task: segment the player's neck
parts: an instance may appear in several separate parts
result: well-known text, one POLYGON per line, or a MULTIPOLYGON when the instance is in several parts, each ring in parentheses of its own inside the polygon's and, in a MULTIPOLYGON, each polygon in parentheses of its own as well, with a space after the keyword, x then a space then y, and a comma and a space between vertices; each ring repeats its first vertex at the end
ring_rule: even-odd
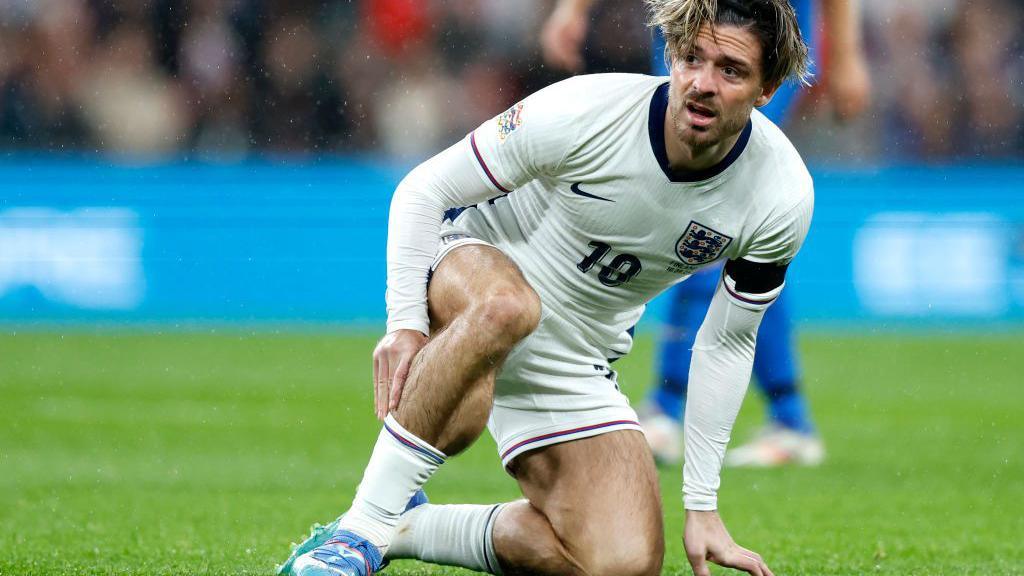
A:
POLYGON ((671 115, 666 113, 664 131, 665 147, 669 165, 673 170, 700 171, 711 168, 724 160, 736 144, 741 135, 742 131, 736 133, 711 146, 703 147, 691 146, 677 138, 671 115))

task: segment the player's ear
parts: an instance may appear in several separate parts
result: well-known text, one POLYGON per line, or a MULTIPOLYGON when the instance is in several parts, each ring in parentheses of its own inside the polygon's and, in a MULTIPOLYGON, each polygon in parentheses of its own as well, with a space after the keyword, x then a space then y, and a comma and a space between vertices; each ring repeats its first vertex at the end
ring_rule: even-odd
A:
POLYGON ((772 98, 780 86, 780 84, 765 84, 762 88, 762 94, 754 102, 755 107, 761 107, 769 103, 772 98))

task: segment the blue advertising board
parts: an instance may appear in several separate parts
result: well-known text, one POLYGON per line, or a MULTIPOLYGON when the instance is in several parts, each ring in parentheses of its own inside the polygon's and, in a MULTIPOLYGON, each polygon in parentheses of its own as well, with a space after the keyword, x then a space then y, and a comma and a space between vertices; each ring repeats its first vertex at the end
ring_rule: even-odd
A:
POLYGON ((833 321, 863 320, 873 323, 953 323, 986 324, 996 321, 1021 321, 1024 315, 1024 170, 1010 167, 917 167, 887 169, 875 172, 816 172, 816 213, 805 248, 794 265, 791 289, 801 317, 806 320, 833 321))
MULTIPOLYGON (((262 161, 227 165, 181 162, 156 165, 125 165, 94 159, 60 159, 14 156, 0 162, 0 320, 22 324, 40 321, 341 323, 375 326, 383 322, 386 225, 390 195, 405 169, 365 160, 339 159, 302 163, 262 161)), ((787 280, 798 319, 815 323, 949 323, 1024 322, 1024 167, 907 167, 858 172, 815 170, 816 208, 811 233, 787 280)))

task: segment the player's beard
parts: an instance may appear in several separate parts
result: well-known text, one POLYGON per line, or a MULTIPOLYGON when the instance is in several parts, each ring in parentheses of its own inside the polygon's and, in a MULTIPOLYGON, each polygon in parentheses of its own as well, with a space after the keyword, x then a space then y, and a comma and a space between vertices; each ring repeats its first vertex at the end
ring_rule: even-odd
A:
POLYGON ((678 139, 691 150, 692 155, 697 155, 729 138, 737 135, 745 126, 750 117, 751 109, 730 112, 717 108, 713 123, 706 127, 692 126, 685 112, 687 102, 694 102, 706 107, 712 108, 701 102, 697 94, 686 94, 678 104, 669 107, 673 125, 678 139))

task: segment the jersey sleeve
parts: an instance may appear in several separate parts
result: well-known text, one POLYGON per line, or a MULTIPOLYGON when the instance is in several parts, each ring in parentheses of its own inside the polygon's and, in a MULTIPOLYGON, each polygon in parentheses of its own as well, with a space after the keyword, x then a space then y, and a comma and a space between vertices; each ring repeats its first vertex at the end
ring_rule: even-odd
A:
POLYGON ((726 263, 718 286, 693 346, 684 424, 685 428, 684 503, 688 510, 713 510, 717 508, 717 492, 720 481, 720 472, 727 444, 751 376, 758 328, 765 312, 782 290, 787 266, 771 262, 761 263, 740 259, 726 263))
POLYGON ((540 175, 554 173, 569 154, 580 124, 573 119, 580 114, 576 101, 584 93, 576 79, 569 79, 541 90, 483 124, 458 143, 415 168, 398 186, 392 200, 389 217, 387 255, 387 332, 410 328, 429 335, 429 322, 426 294, 427 276, 439 243, 439 233, 444 213, 447 209, 480 203, 499 194, 508 193, 540 175))
POLYGON ((756 237, 748 253, 726 263, 719 284, 693 346, 685 419, 684 506, 692 510, 716 510, 721 467, 730 436, 751 376, 758 327, 767 309, 784 289, 787 267, 800 248, 808 231, 813 209, 813 194, 809 191, 794 206, 769 222, 756 237))
POLYGON ((720 483, 720 473, 726 448, 751 376, 757 330, 767 305, 756 310, 737 305, 720 283, 711 301, 705 319, 697 333, 693 347, 684 420, 684 439, 683 496, 685 508, 689 510, 717 510, 717 493, 720 483))
POLYGON ((741 258, 749 261, 761 263, 772 263, 784 265, 792 261, 801 247, 810 227, 814 203, 813 191, 808 181, 808 190, 794 206, 767 221, 757 232, 749 249, 741 258))
POLYGON ((581 89, 582 80, 571 78, 540 90, 493 118, 485 122, 470 134, 469 141, 474 163, 480 175, 498 193, 507 193, 537 177, 557 172, 570 153, 582 124, 576 120, 580 113, 580 101, 584 96, 581 89))
POLYGON ((493 196, 491 189, 479 176, 470 159, 468 137, 416 167, 398 185, 392 199, 388 222, 387 253, 387 333, 402 329, 413 329, 429 335, 429 321, 426 294, 428 274, 440 241, 439 235, 444 213, 447 209, 479 203, 493 196))

